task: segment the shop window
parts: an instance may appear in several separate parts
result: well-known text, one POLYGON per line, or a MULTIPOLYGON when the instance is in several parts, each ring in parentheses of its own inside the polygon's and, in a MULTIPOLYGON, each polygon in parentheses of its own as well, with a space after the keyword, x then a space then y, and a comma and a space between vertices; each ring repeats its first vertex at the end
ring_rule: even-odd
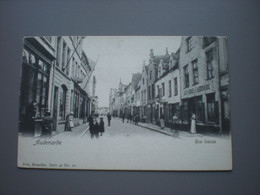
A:
POLYGON ((79 95, 76 91, 74 94, 74 117, 77 118, 78 118, 79 114, 78 115, 79 111, 79 95))
POLYGON ((192 48, 192 37, 188 37, 186 40, 187 52, 189 52, 192 48))
POLYGON ((178 77, 174 78, 174 95, 177 96, 178 94, 178 87, 177 78, 178 77))
POLYGON ((183 68, 184 70, 184 84, 185 88, 188 88, 189 86, 189 78, 188 65, 187 65, 183 68))
POLYGON ((211 50, 207 52, 206 55, 207 72, 207 79, 212 79, 214 77, 213 70, 213 50, 211 50))
POLYGON ((83 119, 84 117, 84 111, 85 103, 85 99, 82 97, 80 97, 80 103, 79 101, 80 107, 80 118, 83 119))
POLYGON ((184 100, 183 103, 183 120, 184 122, 188 122, 190 117, 189 108, 188 104, 188 100, 184 100))
POLYGON ((199 77, 198 70, 197 59, 193 61, 192 61, 193 75, 193 84, 198 84, 199 82, 199 77))
POLYGON ((215 94, 208 94, 207 97, 207 108, 208 122, 217 122, 218 110, 218 106, 216 101, 215 100, 215 94))
POLYGON ((199 122, 204 122, 205 117, 204 114, 204 103, 202 101, 202 97, 200 96, 198 97, 192 98, 191 101, 191 113, 194 113, 196 116, 196 120, 199 122))

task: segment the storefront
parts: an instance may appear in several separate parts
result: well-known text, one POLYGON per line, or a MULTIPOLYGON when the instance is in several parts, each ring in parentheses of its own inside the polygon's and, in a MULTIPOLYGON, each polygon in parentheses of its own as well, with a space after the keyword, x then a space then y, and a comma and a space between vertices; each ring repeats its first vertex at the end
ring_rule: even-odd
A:
POLYGON ((21 85, 20 88, 20 98, 19 121, 19 130, 24 133, 35 134, 35 127, 36 123, 40 123, 45 114, 48 110, 49 103, 48 101, 50 72, 54 58, 51 54, 50 54, 39 44, 35 44, 32 47, 32 43, 35 43, 36 41, 32 39, 24 41, 24 45, 22 63, 21 85))
POLYGON ((219 129, 219 121, 218 102, 216 97, 216 93, 210 93, 186 99, 182 99, 182 105, 180 108, 180 118, 183 124, 189 125, 190 123, 190 119, 192 114, 195 114, 198 128, 203 129, 206 127, 210 130, 219 129))
POLYGON ((87 117, 90 113, 89 112, 89 107, 87 102, 90 101, 90 100, 86 92, 82 89, 81 88, 76 82, 74 82, 74 86, 73 101, 73 105, 74 121, 75 125, 78 125, 84 123, 82 122, 86 122, 87 117))

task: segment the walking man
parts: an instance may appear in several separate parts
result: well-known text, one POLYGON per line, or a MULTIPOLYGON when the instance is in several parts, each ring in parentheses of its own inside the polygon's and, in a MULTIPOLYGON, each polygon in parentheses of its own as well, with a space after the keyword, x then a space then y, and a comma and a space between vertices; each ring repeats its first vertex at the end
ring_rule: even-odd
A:
POLYGON ((107 114, 108 126, 110 126, 111 122, 111 116, 110 112, 107 114))

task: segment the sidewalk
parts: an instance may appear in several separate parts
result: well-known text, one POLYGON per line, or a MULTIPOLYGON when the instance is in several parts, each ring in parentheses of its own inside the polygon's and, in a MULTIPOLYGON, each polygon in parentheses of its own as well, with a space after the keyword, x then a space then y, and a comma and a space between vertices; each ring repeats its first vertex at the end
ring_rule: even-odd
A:
POLYGON ((88 130, 89 126, 89 124, 88 123, 84 123, 80 125, 73 128, 72 129, 71 131, 54 132, 53 132, 52 136, 61 136, 65 137, 70 136, 81 136, 81 134, 87 130, 88 130))
MULTIPOLYGON (((171 130, 170 128, 166 127, 163 129, 162 129, 158 126, 153 124, 147 123, 138 122, 138 123, 137 127, 138 126, 160 133, 170 136, 177 137, 175 138, 182 137, 194 137, 194 136, 199 137, 203 137, 207 136, 199 133, 193 134, 192 134, 189 132, 181 130, 171 130)), ((123 119, 117 117, 114 119, 121 120, 123 119)), ((134 124, 132 121, 131 124, 134 124)))
POLYGON ((194 134, 192 134, 186 131, 174 130, 169 129, 171 128, 166 127, 163 129, 162 129, 158 126, 153 124, 147 123, 138 122, 138 126, 149 129, 150 130, 158 132, 169 136, 178 137, 194 137, 194 136, 198 137, 202 137, 206 136, 198 133, 194 134))

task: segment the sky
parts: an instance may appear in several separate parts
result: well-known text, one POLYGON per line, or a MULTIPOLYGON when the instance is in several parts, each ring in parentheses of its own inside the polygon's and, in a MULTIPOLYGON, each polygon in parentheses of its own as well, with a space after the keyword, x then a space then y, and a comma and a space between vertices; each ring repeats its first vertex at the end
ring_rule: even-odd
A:
POLYGON ((153 49, 155 55, 165 55, 167 46, 169 54, 176 51, 180 47, 181 36, 86 36, 83 41, 83 48, 88 58, 95 62, 97 61, 94 74, 97 80, 96 91, 96 96, 98 96, 98 107, 109 107, 109 98, 110 88, 118 88, 120 80, 121 79, 123 84, 129 84, 132 79, 132 74, 139 72, 141 73, 144 60, 146 65, 148 64, 150 52, 150 49, 153 49))

